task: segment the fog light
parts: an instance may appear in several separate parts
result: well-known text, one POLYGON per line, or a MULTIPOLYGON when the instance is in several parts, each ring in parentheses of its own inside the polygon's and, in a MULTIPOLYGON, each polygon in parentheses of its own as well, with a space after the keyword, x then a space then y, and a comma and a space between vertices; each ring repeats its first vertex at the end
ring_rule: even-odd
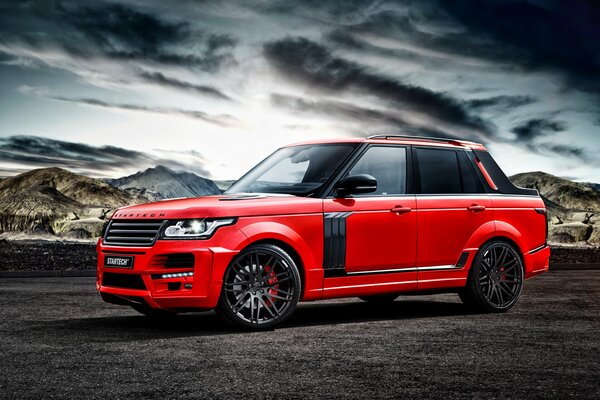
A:
POLYGON ((161 275, 161 279, 178 278, 187 277, 191 277, 195 274, 192 272, 184 272, 180 273, 173 273, 165 274, 161 275))

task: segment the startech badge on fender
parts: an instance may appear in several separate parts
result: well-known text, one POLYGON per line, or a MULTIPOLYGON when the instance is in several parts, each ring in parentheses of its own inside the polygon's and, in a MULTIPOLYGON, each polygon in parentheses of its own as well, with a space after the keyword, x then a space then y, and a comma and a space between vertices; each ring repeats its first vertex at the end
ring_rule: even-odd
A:
POLYGON ((121 268, 125 268, 132 269, 134 262, 134 256, 113 256, 107 255, 104 259, 104 266, 106 267, 121 268))

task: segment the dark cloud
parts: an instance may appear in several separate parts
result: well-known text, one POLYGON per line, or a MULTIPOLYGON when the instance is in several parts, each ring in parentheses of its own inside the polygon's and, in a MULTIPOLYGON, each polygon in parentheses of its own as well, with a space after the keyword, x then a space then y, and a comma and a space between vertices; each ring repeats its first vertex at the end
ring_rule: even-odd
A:
MULTIPOLYGON (((570 84, 582 90, 600 91, 600 2, 593 0, 562 1, 554 0, 474 0, 393 1, 377 0, 328 2, 312 0, 307 2, 279 2, 279 7, 271 7, 272 12, 282 15, 294 13, 330 25, 335 33, 329 38, 343 47, 372 52, 376 48, 368 45, 360 38, 367 36, 383 37, 408 46, 402 51, 404 57, 409 58, 445 57, 448 62, 460 62, 462 58, 491 61, 496 69, 510 67, 529 70, 553 70, 562 72, 570 84)), ((396 51, 387 49, 386 56, 394 56, 396 51)))
POLYGON ((479 117, 471 115, 460 101, 444 93, 440 93, 421 87, 404 83, 398 80, 382 75, 377 74, 354 62, 335 56, 326 48, 305 38, 286 38, 278 41, 267 43, 264 47, 265 56, 270 63, 289 78, 322 89, 334 91, 352 90, 363 95, 375 96, 397 107, 425 114, 444 123, 462 126, 464 128, 489 135, 492 133, 493 128, 479 117))
POLYGON ((107 102, 102 100, 91 98, 73 98, 48 95, 47 98, 60 101, 95 106, 104 108, 146 112, 169 115, 180 115, 196 119, 219 126, 228 127, 236 125, 239 121, 231 115, 227 114, 212 115, 202 111, 184 109, 169 107, 150 106, 135 104, 119 103, 107 102))
POLYGON ((354 124, 361 125, 361 131, 357 131, 356 134, 361 137, 380 132, 392 134, 395 133, 432 136, 448 136, 448 134, 438 130, 422 126, 417 126, 407 121, 394 112, 362 107, 346 102, 320 100, 314 101, 308 100, 298 97, 279 94, 271 94, 271 103, 276 106, 296 112, 316 114, 330 118, 334 121, 344 120, 345 121, 352 121, 354 124), (366 125, 369 131, 364 131, 366 125))
POLYGON ((464 0, 440 1, 439 6, 466 28, 472 42, 481 37, 490 37, 497 43, 499 48, 516 48, 523 56, 510 60, 531 69, 555 69, 563 72, 578 88, 586 90, 600 90, 600 7, 600 3, 594 0, 581 0, 565 2, 554 0, 540 0, 532 1, 520 0, 504 1, 496 0, 480 1, 475 7, 472 1, 464 0))
POLYGON ((85 169, 101 171, 105 170, 109 171, 122 168, 133 167, 142 162, 150 162, 149 157, 143 153, 114 146, 108 146, 96 147, 85 144, 56 140, 34 136, 13 136, 5 138, 0 138, 0 152, 2 160, 8 160, 12 163, 25 165, 29 167, 58 166, 75 169, 85 169))
POLYGON ((519 125, 512 129, 512 132, 516 134, 518 141, 528 142, 538 137, 552 133, 561 132, 567 129, 567 125, 566 122, 539 118, 531 119, 519 125))
POLYGON ((11 136, 4 138, 0 138, 0 158, 18 166, 7 169, 1 174, 11 175, 35 168, 54 166, 68 169, 93 176, 113 176, 115 172, 126 173, 138 171, 152 166, 161 165, 175 169, 193 171, 205 176, 210 175, 201 162, 202 156, 194 152, 185 153, 194 157, 195 162, 191 165, 168 158, 157 157, 156 155, 115 146, 96 146, 35 136, 11 136))
POLYGON ((541 150, 547 150, 551 152, 556 154, 579 158, 587 162, 590 159, 587 154, 587 153, 583 148, 574 146, 558 144, 541 144, 539 146, 541 150))
POLYGON ((194 83, 187 82, 170 77, 168 77, 159 72, 152 72, 142 71, 137 75, 143 80, 151 83, 163 86, 182 90, 196 93, 224 100, 231 100, 231 98, 213 86, 193 84, 194 83))
MULTIPOLYGON (((15 22, 10 23, 12 29, 0 29, 5 31, 3 43, 21 43, 31 48, 41 50, 54 47, 58 47, 76 59, 105 58, 123 62, 131 61, 187 67, 212 72, 229 63, 235 63, 231 52, 237 41, 230 35, 210 33, 194 27, 189 21, 172 20, 128 6, 120 4, 98 2, 91 6, 75 2, 57 2, 39 3, 26 3, 15 9, 10 8, 9 14, 14 20, 15 16, 23 20, 17 28, 15 22), (29 30, 30 26, 36 30, 29 30)), ((0 22, 8 22, 6 17, 0 17, 0 22)))
POLYGON ((501 111, 509 111, 512 109, 535 103, 537 99, 531 96, 513 95, 500 95, 502 96, 497 96, 470 100, 466 102, 467 106, 473 110, 490 109, 501 111))

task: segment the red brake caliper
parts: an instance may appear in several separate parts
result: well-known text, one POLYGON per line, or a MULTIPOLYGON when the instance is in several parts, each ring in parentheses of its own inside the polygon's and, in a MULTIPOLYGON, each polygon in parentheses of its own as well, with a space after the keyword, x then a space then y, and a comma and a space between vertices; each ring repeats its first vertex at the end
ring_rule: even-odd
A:
MULTIPOLYGON (((278 288, 277 281, 277 277, 274 270, 271 266, 265 266, 265 271, 268 279, 267 281, 270 287, 267 292, 272 295, 277 295, 277 291, 273 288, 278 288)), ((269 301, 265 303, 270 307, 274 305, 269 301)))

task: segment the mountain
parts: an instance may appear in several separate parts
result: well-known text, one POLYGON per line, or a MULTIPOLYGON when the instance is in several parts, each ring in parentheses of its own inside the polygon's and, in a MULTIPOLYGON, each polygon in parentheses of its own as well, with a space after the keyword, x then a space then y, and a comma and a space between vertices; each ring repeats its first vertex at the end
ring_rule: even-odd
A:
POLYGON ((131 196, 124 191, 114 187, 100 180, 83 176, 60 168, 44 168, 33 170, 16 176, 3 179, 0 183, 0 198, 5 196, 17 194, 26 190, 38 187, 50 187, 55 189, 63 195, 84 205, 110 207, 119 207, 131 203, 131 196))
POLYGON ((116 179, 110 179, 106 181, 113 186, 132 192, 133 193, 140 189, 144 189, 142 196, 144 196, 150 200, 155 200, 185 197, 195 197, 209 195, 220 194, 221 191, 212 180, 202 177, 190 172, 177 172, 163 166, 158 166, 154 168, 150 168, 132 175, 116 179))
POLYGON ((523 173, 515 175, 510 178, 513 183, 518 186, 537 189, 541 195, 556 205, 572 210, 589 211, 600 212, 600 193, 585 183, 578 183, 543 172, 538 171, 534 172, 523 173))
POLYGON ((218 188, 223 192, 229 188, 232 184, 236 182, 236 180, 217 180, 213 181, 218 188))
POLYGON ((599 192, 600 192, 600 183, 585 182, 584 184, 599 192))
POLYGON ((94 237, 99 235, 108 214, 116 208, 138 202, 126 192, 99 180, 83 176, 58 168, 44 168, 34 170, 0 181, 0 232, 11 231, 33 231, 71 237, 94 237))
POLYGON ((549 220, 549 241, 555 243, 572 243, 600 245, 600 193, 588 184, 575 182, 538 171, 518 174, 510 177, 511 181, 518 186, 537 189, 544 201, 548 210, 549 220))

